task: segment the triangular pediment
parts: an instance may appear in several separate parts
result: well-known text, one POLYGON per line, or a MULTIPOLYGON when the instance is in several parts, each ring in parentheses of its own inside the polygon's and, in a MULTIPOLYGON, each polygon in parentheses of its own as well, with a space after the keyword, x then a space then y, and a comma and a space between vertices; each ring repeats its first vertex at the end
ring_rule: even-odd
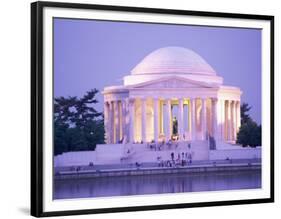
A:
POLYGON ((133 88, 148 88, 146 89, 153 88, 208 88, 213 87, 213 86, 209 84, 191 80, 189 79, 178 77, 169 77, 163 79, 146 82, 136 85, 133 86, 133 88))

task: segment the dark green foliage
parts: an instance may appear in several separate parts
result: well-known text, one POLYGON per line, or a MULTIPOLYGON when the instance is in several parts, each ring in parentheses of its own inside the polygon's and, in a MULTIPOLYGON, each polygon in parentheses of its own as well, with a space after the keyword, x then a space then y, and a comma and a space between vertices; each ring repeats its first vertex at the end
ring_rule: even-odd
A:
POLYGON ((245 147, 249 145, 249 146, 253 147, 257 146, 261 146, 261 125, 258 126, 256 122, 252 120, 252 119, 248 113, 249 112, 251 108, 247 103, 243 103, 241 106, 241 126, 237 135, 237 139, 236 143, 240 144, 245 147))
POLYGON ((248 113, 251 109, 253 107, 250 107, 248 103, 243 103, 240 108, 241 114, 241 125, 244 125, 242 124, 249 122, 247 121, 251 120, 251 118, 248 113))
POLYGON ((257 146, 261 146, 261 126, 258 126, 255 122, 250 119, 250 120, 245 123, 241 125, 239 132, 237 136, 237 143, 240 144, 245 147, 249 145, 249 146, 253 147, 257 146))
POLYGON ((55 143, 54 152, 56 154, 60 154, 67 150, 67 142, 65 141, 65 137, 68 129, 68 125, 64 125, 55 121, 54 126, 54 134, 55 138, 54 143, 55 143))
POLYGON ((98 91, 99 90, 94 89, 86 93, 82 98, 72 97, 64 98, 66 97, 61 97, 55 98, 54 105, 54 133, 55 137, 54 142, 55 147, 54 150, 55 155, 60 154, 64 152, 73 151, 94 150, 97 144, 104 143, 104 134, 103 115, 95 110, 94 105, 98 102, 95 97, 98 91))

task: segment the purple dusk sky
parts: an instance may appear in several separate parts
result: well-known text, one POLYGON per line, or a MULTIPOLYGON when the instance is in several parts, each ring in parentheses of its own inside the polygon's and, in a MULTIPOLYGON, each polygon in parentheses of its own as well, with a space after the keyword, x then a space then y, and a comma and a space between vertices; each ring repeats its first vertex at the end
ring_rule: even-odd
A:
MULTIPOLYGON (((122 77, 131 73, 129 72, 147 55, 158 48, 170 46, 178 46, 191 49, 196 52, 206 60, 216 71, 218 75, 224 77, 224 85, 238 86, 243 92, 241 100, 248 103, 252 108, 250 112, 253 119, 259 123, 261 120, 261 31, 256 29, 225 28, 181 25, 169 25, 100 21, 88 20, 58 19, 56 18, 54 22, 54 96, 82 96, 87 91, 91 89, 96 88, 102 91, 105 86, 122 84, 122 77)), ((103 108, 103 98, 100 93, 97 97, 100 103, 95 107, 101 112, 103 108)))

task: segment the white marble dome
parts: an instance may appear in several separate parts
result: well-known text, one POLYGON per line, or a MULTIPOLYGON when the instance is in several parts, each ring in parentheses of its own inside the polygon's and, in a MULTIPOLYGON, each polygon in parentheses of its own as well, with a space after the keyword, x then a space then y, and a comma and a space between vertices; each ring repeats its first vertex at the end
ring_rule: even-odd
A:
POLYGON ((192 50, 181 47, 165 47, 156 50, 146 56, 131 72, 132 75, 149 74, 164 74, 171 73, 178 74, 176 73, 185 74, 191 74, 212 75, 216 75, 215 71, 202 57, 192 50))
POLYGON ((177 76, 183 78, 194 81, 213 84, 221 85, 223 82, 223 78, 219 76, 216 72, 200 55, 193 51, 189 49, 181 47, 166 47, 160 48, 152 52, 143 58, 143 60, 132 69, 129 75, 126 75, 123 80, 125 86, 129 86, 147 82, 169 77, 177 76))

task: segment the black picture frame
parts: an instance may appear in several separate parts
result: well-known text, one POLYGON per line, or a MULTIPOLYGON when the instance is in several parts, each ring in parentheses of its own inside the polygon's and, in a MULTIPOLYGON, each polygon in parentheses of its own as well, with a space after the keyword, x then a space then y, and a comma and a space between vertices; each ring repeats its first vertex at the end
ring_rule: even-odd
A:
POLYGON ((152 210, 199 207, 214 206, 231 205, 250 204, 274 202, 274 16, 260 15, 216 12, 177 10, 154 8, 127 7, 121 6, 96 5, 88 4, 65 3, 51 2, 35 2, 31 4, 31 215, 38 217, 71 215, 122 212, 152 210), (271 125, 270 138, 270 167, 271 171, 270 176, 270 198, 257 199, 221 201, 197 203, 188 203, 159 205, 112 208, 108 209, 77 210, 44 212, 43 207, 43 130, 43 67, 43 9, 46 7, 83 9, 92 10, 90 9, 100 10, 104 10, 128 12, 135 12, 177 15, 187 15, 209 17, 260 20, 265 20, 270 22, 270 96, 271 125))

